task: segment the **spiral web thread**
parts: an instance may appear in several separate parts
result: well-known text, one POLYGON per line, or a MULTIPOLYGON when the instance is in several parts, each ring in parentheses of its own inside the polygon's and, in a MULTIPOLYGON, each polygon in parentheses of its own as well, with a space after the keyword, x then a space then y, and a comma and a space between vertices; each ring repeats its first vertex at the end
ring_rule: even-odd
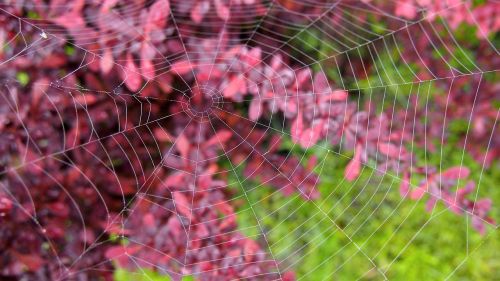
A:
MULTIPOLYGON (((267 121, 254 121, 245 116, 240 116, 235 112, 226 111, 222 106, 229 102, 220 95, 225 89, 214 89, 195 80, 193 85, 184 81, 188 91, 174 88, 173 91, 187 97, 187 100, 170 99, 168 95, 161 97, 142 96, 142 92, 147 84, 160 84, 156 79, 166 73, 170 73, 172 62, 179 58, 198 63, 210 69, 209 77, 216 66, 216 58, 194 61, 202 55, 196 52, 196 45, 181 37, 182 52, 165 54, 151 43, 153 49, 163 58, 153 63, 157 66, 155 76, 151 78, 144 77, 145 85, 134 94, 128 94, 123 91, 127 78, 117 85, 106 85, 108 90, 87 89, 68 82, 75 73, 85 72, 89 64, 101 57, 99 50, 92 50, 88 47, 98 39, 84 32, 78 35, 77 42, 67 40, 65 30, 55 25, 40 21, 19 18, 0 5, 0 12, 9 17, 17 18, 19 26, 14 40, 24 40, 25 48, 0 62, 0 68, 8 62, 52 48, 62 48, 64 44, 69 44, 85 55, 79 65, 71 72, 62 76, 59 80, 33 85, 43 90, 41 99, 45 99, 50 102, 59 95, 71 95, 75 111, 87 111, 87 97, 95 95, 104 100, 112 100, 116 105, 116 117, 127 122, 113 122, 120 125, 112 134, 99 135, 95 130, 89 139, 81 144, 76 145, 64 140, 63 148, 49 153, 44 153, 44 148, 38 147, 32 135, 34 128, 25 127, 26 139, 26 146, 38 153, 36 157, 25 157, 20 164, 9 168, 1 174, 14 173, 21 182, 23 177, 16 172, 27 166, 38 167, 47 177, 51 177, 50 171, 45 171, 40 162, 47 161, 58 161, 77 170, 85 177, 85 173, 65 154, 70 151, 86 154, 93 153, 87 148, 97 146, 109 159, 104 160, 92 154, 102 165, 108 172, 114 174, 114 168, 102 161, 111 160, 111 156, 107 153, 104 142, 114 142, 123 151, 122 160, 132 166, 134 161, 125 151, 131 151, 138 157, 140 149, 149 149, 144 142, 153 141, 158 151, 147 151, 152 172, 148 173, 141 167, 138 174, 134 174, 136 190, 131 198, 126 198, 122 191, 122 209, 118 215, 112 217, 108 210, 108 228, 117 223, 124 229, 129 216, 135 211, 132 207, 135 200, 173 200, 167 197, 161 198, 149 192, 152 180, 163 181, 158 175, 161 169, 177 169, 164 162, 165 156, 182 157, 172 152, 178 140, 174 139, 168 151, 162 151, 153 133, 156 129, 165 130, 162 126, 178 114, 186 114, 191 120, 177 135, 181 135, 187 127, 193 124, 199 124, 200 132, 202 123, 209 122, 215 135, 216 129, 211 122, 218 117, 211 112, 215 110, 221 110, 246 122, 252 123, 254 127, 264 128, 266 133, 278 135, 285 140, 291 137, 289 130, 283 125, 280 129, 273 125, 274 119, 284 124, 282 117, 271 115, 267 121), (207 107, 201 110, 192 108, 189 99, 189 92, 193 92, 192 86, 213 92, 213 96, 207 107), (183 111, 175 113, 160 113, 159 117, 152 117, 159 114, 151 111, 151 104, 156 100, 181 104, 183 111), (139 106, 141 112, 129 113, 120 111, 118 106, 139 106), (40 33, 29 41, 24 34, 28 30, 40 33)), ((356 85, 362 80, 356 77, 353 63, 350 70, 334 69, 340 56, 345 56, 349 61, 362 60, 361 52, 367 52, 373 61, 390 52, 389 46, 396 44, 399 36, 410 38, 413 45, 404 48, 411 48, 418 56, 418 38, 413 38, 408 29, 412 26, 421 26, 423 32, 431 34, 435 32, 434 26, 439 23, 431 22, 424 26, 421 22, 434 15, 428 14, 417 21, 409 21, 379 10, 367 3, 364 9, 340 1, 325 3, 307 1, 305 5, 320 8, 321 13, 294 15, 301 18, 308 24, 291 26, 292 34, 275 34, 272 30, 268 30, 261 24, 271 20, 290 26, 269 12, 281 5, 279 2, 266 3, 266 12, 257 20, 244 22, 251 27, 245 36, 244 45, 249 46, 256 42, 265 47, 264 39, 280 41, 279 47, 269 46, 270 50, 263 50, 264 60, 282 51, 284 47, 291 48, 297 55, 290 55, 295 62, 304 68, 317 66, 323 71, 326 63, 338 74, 342 85, 331 85, 350 91, 364 91, 373 102, 395 104, 395 98, 387 97, 388 88, 395 88, 397 92, 401 87, 411 87, 413 95, 417 95, 419 101, 427 102, 432 83, 441 80, 454 80, 461 77, 482 77, 488 73, 496 73, 498 69, 485 69, 476 63, 455 58, 462 67, 462 72, 443 60, 450 69, 451 76, 439 76, 428 69, 429 78, 421 79, 414 73, 401 73, 389 55, 393 69, 387 70, 383 64, 376 72, 379 78, 378 85, 359 86, 354 89, 345 89, 343 76, 349 75, 353 77, 356 85), (340 24, 332 23, 325 15, 337 11, 341 12, 356 19, 356 11, 387 17, 400 21, 401 25, 399 29, 390 30, 384 28, 381 35, 376 34, 368 28, 354 21, 340 24), (306 34, 319 39, 335 41, 334 55, 328 55, 316 46, 309 46, 324 58, 316 60, 290 43, 296 41, 308 45, 300 36, 306 34), (397 77, 391 77, 389 73, 396 73, 397 77), (312 32, 312 27, 320 33, 312 32)), ((376 259, 380 252, 394 239, 398 239, 396 230, 381 247, 377 253, 367 252, 365 247, 376 233, 369 234, 363 233, 363 227, 377 211, 389 192, 394 192, 397 183, 404 179, 401 175, 388 172, 368 163, 363 163, 362 169, 368 171, 366 177, 352 182, 348 191, 359 195, 344 208, 339 210, 337 204, 330 206, 324 202, 339 200, 334 196, 342 184, 346 184, 344 179, 336 179, 336 186, 332 186, 328 194, 323 192, 318 200, 308 201, 304 200, 297 206, 288 206, 297 197, 308 197, 308 194, 297 192, 276 209, 266 211, 266 217, 259 217, 257 210, 262 202, 280 193, 278 189, 257 200, 250 195, 258 189, 266 188, 264 183, 256 183, 239 172, 244 163, 233 163, 228 153, 218 138, 221 149, 220 154, 215 156, 221 161, 228 161, 225 170, 221 169, 214 175, 227 174, 235 180, 223 187, 234 189, 237 194, 226 202, 233 203, 242 201, 247 207, 237 211, 237 215, 247 213, 255 219, 242 232, 256 234, 247 236, 253 239, 260 239, 270 261, 274 263, 276 273, 282 278, 282 273, 293 269, 300 262, 307 259, 310 252, 305 253, 301 251, 299 240, 313 232, 314 225, 308 224, 309 219, 297 223, 295 229, 288 229, 289 234, 276 241, 270 241, 268 237, 280 224, 271 227, 262 225, 264 220, 283 210, 289 211, 289 216, 282 218, 282 222, 294 219, 294 214, 300 209, 309 208, 310 218, 321 217, 320 223, 329 226, 321 233, 315 233, 312 249, 319 249, 335 235, 343 237, 344 241, 340 242, 335 252, 331 252, 327 258, 310 269, 310 274, 324 266, 331 265, 335 268, 325 280, 333 278, 349 261, 333 262, 340 251, 348 251, 353 253, 351 257, 364 259, 366 263, 366 276, 373 275, 381 279, 388 279, 387 274, 391 267, 432 220, 439 216, 447 210, 433 210, 421 227, 412 237, 399 238, 407 240, 406 246, 396 253, 394 259, 384 266, 380 266, 376 259), (289 239, 289 246, 283 251, 275 250, 275 245, 289 239), (338 220, 345 212, 352 216, 343 226, 339 225, 338 220), (387 187, 385 179, 389 179, 390 183, 387 187), (357 197, 367 202, 359 202, 357 197)), ((301 151, 300 160, 307 160, 310 150, 319 150, 325 152, 316 164, 315 171, 320 175, 328 176, 327 157, 352 160, 351 154, 345 151, 343 143, 336 149, 327 144, 327 140, 301 151)), ((409 216, 416 212, 419 201, 412 203, 401 198, 391 213, 386 215, 384 222, 394 219, 400 221, 398 229, 403 228, 409 216), (413 204, 413 209, 406 218, 397 217, 399 207, 405 204, 413 204)), ((141 40, 144 36, 139 29, 130 24, 127 15, 133 16, 137 7, 130 5, 129 10, 124 9, 128 14, 115 14, 112 20, 120 20, 134 35, 134 40, 141 40)), ((267 160, 266 155, 257 149, 253 149, 252 153, 258 153, 272 166, 276 174, 287 179, 292 186, 299 186, 277 165, 267 160)), ((168 18, 172 21, 167 28, 175 30, 191 25, 188 18, 175 18, 171 12, 168 18)), ((469 250, 468 231, 466 227, 467 246, 465 259, 448 275, 449 279, 464 264, 472 253, 480 248, 481 244, 469 250)), ((219 119, 240 140, 242 145, 255 146, 251 142, 223 120, 219 119)), ((87 255, 92 250, 109 241, 87 243, 80 257, 87 255)), ((68 277, 63 273, 80 262, 78 257, 69 266, 60 261, 61 281, 68 277)), ((42 235, 46 232, 32 213, 26 209, 26 213, 38 227, 37 231, 42 235)), ((212 34, 200 34, 200 36, 218 36, 217 55, 222 52, 222 35, 212 34)), ((68 186, 52 177, 53 182, 71 197, 68 186)), ((132 253, 124 253, 135 263, 151 263, 136 256, 132 253)), ((183 227, 188 243, 185 248, 190 249, 191 223, 187 227, 183 227)), ((174 274, 170 269, 153 264, 149 264, 160 272, 174 274)), ((447 31, 445 35, 455 42, 455 48, 460 48, 450 29, 445 25, 447 31)), ((432 42, 435 51, 439 48, 450 49, 442 42, 432 42)), ((463 3, 459 3, 436 13, 452 12, 463 3)), ((122 70, 127 69, 126 62, 117 60, 113 63, 122 70)), ((14 94, 7 83, 1 93, 5 96, 14 94)), ((498 110, 494 128, 491 132, 489 143, 495 138, 495 131, 498 114, 498 110)), ((85 231, 86 214, 80 212, 80 219, 85 231)), ((99 189, 92 183, 95 179, 87 178, 88 184, 93 185, 96 193, 100 194, 99 189)), ((406 110, 411 111, 409 97, 398 95, 408 103, 406 110)), ((189 266, 185 259, 176 261, 180 267, 189 266)), ((53 110, 61 117, 56 101, 52 102, 53 110)), ((406 68, 411 69, 399 52, 398 55, 406 68)), ((119 44, 114 48, 124 48, 132 41, 119 44)), ((10 194, 9 186, 0 183, 5 192, 10 194)), ((231 23, 227 21, 224 24, 227 30, 231 30, 231 23)), ((99 207, 108 208, 103 198, 99 207)), ((488 41, 492 49, 498 54, 493 42, 488 41)), ((298 279, 308 280, 308 272, 298 279)), ((481 182, 477 183, 476 198, 481 186, 481 182)), ((217 17, 212 10, 206 17, 217 17)), ((10 108, 15 111, 17 104, 9 104, 10 108)), ((280 97, 276 97, 276 102, 286 102, 280 97)), ((196 157, 195 166, 203 163, 196 157)), ((478 86, 470 91, 477 95, 478 86)), ((29 195, 29 182, 24 184, 29 195)), ((129 238, 129 243, 142 243, 129 238)), ((178 33, 171 32, 172 36, 182 37, 178 33)), ((57 252, 54 248, 54 258, 59 259, 57 252)), ((89 113, 87 117, 93 125, 92 117, 89 113)), ((446 114, 443 119, 436 122, 446 122, 446 114)), ((199 144, 196 150, 198 155, 201 149, 199 144)), ((194 176, 195 182, 199 176, 195 172, 194 176)), ((46 241, 50 244, 51 239, 45 236, 46 241)), ((62 7, 70 11, 72 6, 62 7)), ((74 207, 78 210, 78 204, 74 201, 74 207)), ((6 42, 4 48, 8 47, 11 42, 6 42)), ((184 219, 182 214, 177 213, 180 219, 184 219)), ((196 195, 196 186, 191 192, 196 195)), ((383 224, 376 229, 382 231, 383 224)), ((92 271, 95 264, 87 269, 92 271)), ((86 21, 94 21, 91 17, 86 21)), ((496 229, 499 225, 491 225, 496 229)), ((340 21, 346 21, 344 16, 340 21)), ((115 34, 109 34, 111 39, 115 34)), ((16 197, 11 198, 16 203, 16 197)), ((463 220, 469 220, 466 215, 463 220)), ((105 259, 106 263, 113 261, 105 259)), ((174 0, 171 5, 176 5, 174 0)), ((106 231, 101 234, 105 236, 106 231)))

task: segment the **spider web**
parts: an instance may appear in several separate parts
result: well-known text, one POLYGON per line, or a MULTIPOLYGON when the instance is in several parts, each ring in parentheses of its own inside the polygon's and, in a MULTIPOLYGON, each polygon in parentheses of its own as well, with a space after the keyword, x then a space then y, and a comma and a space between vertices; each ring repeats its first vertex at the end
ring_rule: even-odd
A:
MULTIPOLYGON (((102 39, 89 29, 77 28, 70 32, 46 19, 29 19, 18 16, 9 9, 21 4, 0 4, 1 16, 17 24, 15 37, 3 45, 2 72, 7 72, 6 66, 13 61, 38 59, 69 47, 81 55, 73 56, 73 69, 54 80, 37 80, 32 86, 51 113, 39 124, 25 123, 26 112, 20 110, 23 97, 16 92, 22 81, 6 81, 2 90, 2 101, 24 129, 24 153, 20 153, 17 162, 1 172, 2 176, 9 175, 15 185, 0 181, 2 189, 33 223, 35 232, 42 237, 59 267, 58 280, 66 280, 85 272, 104 270, 100 266, 124 257, 139 268, 149 267, 175 278, 185 275, 208 276, 213 270, 196 266, 202 261, 191 262, 191 253, 201 250, 194 230, 209 221, 194 221, 198 211, 228 203, 236 208, 235 214, 245 219, 237 229, 204 238, 216 240, 217 236, 243 233, 235 239, 253 239, 259 243, 265 258, 246 260, 247 254, 239 253, 239 264, 225 264, 225 268, 239 270, 252 264, 269 263, 271 271, 252 274, 249 278, 286 280, 286 273, 306 263, 309 269, 297 273, 297 280, 309 280, 319 273, 325 281, 344 275, 354 279, 390 279, 391 270, 405 253, 446 209, 432 208, 431 214, 422 214, 421 202, 390 198, 405 176, 378 166, 378 160, 362 163, 362 176, 351 182, 333 173, 332 163, 353 161, 352 148, 343 134, 339 145, 331 146, 329 137, 305 149, 292 142, 280 162, 272 159, 272 146, 262 149, 262 138, 272 134, 284 142, 293 138, 285 118, 276 108, 277 104, 291 102, 291 98, 259 94, 251 99, 244 97, 237 103, 249 103, 254 99, 272 104, 271 115, 255 120, 230 108, 236 103, 223 95, 229 86, 211 82, 215 75, 226 76, 233 65, 218 65, 218 58, 226 51, 227 38, 236 38, 247 48, 261 46, 264 66, 277 54, 288 53, 291 63, 299 66, 298 70, 313 68, 337 78, 333 87, 362 95, 364 99, 393 109, 389 127, 396 121, 396 103, 403 104, 405 116, 415 119, 402 122, 408 131, 416 132, 419 120, 413 113, 414 100, 428 108, 435 82, 445 81, 451 85, 444 94, 449 96, 458 81, 470 81, 470 92, 477 97, 484 76, 498 71, 466 58, 457 58, 449 48, 462 49, 448 24, 427 19, 463 8, 465 2, 458 2, 438 11, 426 13, 420 20, 409 21, 366 1, 361 4, 348 1, 302 1, 273 1, 263 3, 263 13, 258 17, 249 17, 246 10, 233 7, 239 1, 232 1, 228 8, 237 10, 219 26, 211 26, 220 16, 212 7, 204 16, 204 31, 194 32, 198 25, 182 12, 183 1, 171 0, 172 13, 167 14, 166 40, 177 40, 182 44, 171 49, 144 39, 149 36, 135 24, 141 16, 141 5, 121 3, 119 12, 112 9, 102 18, 86 15, 85 21, 89 23, 104 21, 128 30, 128 35, 106 33, 106 40, 119 42, 109 49, 116 54, 126 49, 137 50, 139 42, 147 44, 157 59, 152 60, 156 72, 147 74, 141 67, 130 68, 129 60, 116 59, 112 62, 114 71, 121 72, 113 85, 94 83, 96 88, 86 88, 78 84, 79 78, 95 70, 92 65, 102 60, 106 47, 95 47, 102 39), (50 181, 71 202, 80 219, 72 223, 82 227, 83 249, 67 262, 40 220, 33 196, 44 196, 33 192, 32 186, 36 186, 37 177, 50 181), (182 257, 178 258, 142 241, 146 237, 126 235, 143 218, 141 211, 143 204, 177 217, 186 243, 182 257), (72 182, 57 177, 49 168, 55 163, 73 171, 79 180, 75 185, 91 186, 94 208, 106 214, 104 230, 96 237, 87 229, 93 218, 84 203, 73 197, 72 182), (158 256, 150 257, 128 251, 87 264, 80 264, 97 249, 116 243, 116 239, 149 249, 158 256), (319 199, 308 200, 312 195, 294 176, 313 155, 318 159, 312 170, 327 184, 321 185, 319 199), (255 175, 242 172, 252 157, 257 155, 276 177, 285 180, 284 188, 271 189, 268 182, 258 182, 255 175), (153 185, 164 182, 167 172, 192 175, 190 186, 174 193, 192 201, 174 200, 173 193, 155 191, 153 185), (191 67, 192 83, 179 74, 177 84, 168 84, 170 94, 163 94, 167 76, 174 75, 173 66, 180 60, 208 69, 208 77, 201 82, 191 67), (410 32, 416 27, 430 42, 430 47, 449 71, 445 73, 432 72, 423 56, 418 37, 410 32), (218 154, 207 156, 203 142, 188 140, 193 146, 187 159, 180 149, 188 132, 201 141, 206 133, 215 137, 218 154), (224 200, 195 207, 194 200, 203 193, 229 189, 224 200), (40 133, 46 121, 59 124, 61 134, 53 136, 40 145, 40 133), (425 69, 425 75, 414 73, 399 42, 410 42, 404 49, 416 57, 425 69), (120 197, 121 204, 110 206, 102 189, 106 184, 119 186, 114 195, 120 197), (200 187, 200 179, 207 176, 228 180, 212 187, 200 187), (227 147, 218 131, 221 127, 237 140, 227 147), (421 224, 408 226, 416 231, 410 238, 398 235, 414 219, 421 224), (250 132, 239 131, 235 124, 221 118, 221 113, 250 128, 250 132), (399 24, 398 28, 377 26, 370 16, 381 22, 387 19, 399 24), (209 93, 201 107, 194 104, 195 92, 209 93), (211 38, 216 45, 211 54, 202 47, 205 38, 211 38), (388 224, 393 232, 383 241, 374 240, 376 235, 385 231, 388 224), (362 275, 347 275, 354 260, 361 268, 362 275), (81 126, 90 126, 89 135, 83 140, 77 136, 81 126), (204 173, 204 167, 213 162, 221 163, 215 172, 204 173), (143 81, 137 91, 127 91, 132 79, 143 81), (92 163, 95 174, 81 168, 82 158, 92 163), (185 123, 171 134, 170 130, 181 115, 185 123), (299 160, 294 167, 285 169, 285 162, 295 156, 299 160), (372 234, 365 231, 374 218, 382 219, 372 229, 372 234), (371 80, 365 65, 374 65, 376 75, 371 80), (305 38, 331 43, 326 49, 305 38), (309 13, 300 13, 293 10, 293 5, 302 5, 309 13), (391 242, 404 240, 404 247, 392 249, 391 242), (263 136, 256 140, 250 134, 256 130, 263 131, 263 136), (380 206, 391 203, 393 210, 386 214, 380 206), (159 102, 179 109, 175 111, 156 106, 159 102), (294 23, 277 15, 276 11, 290 15, 294 23), (286 197, 281 193, 290 186, 295 192, 286 197), (149 92, 149 85, 162 89, 158 94, 149 92), (231 156, 241 150, 243 155, 238 162, 231 156), (375 63, 384 56, 390 62, 384 65, 375 63), (380 256, 387 248, 391 248, 390 258, 380 256), (75 124, 66 124, 67 115, 77 120, 75 124), (438 30, 443 31, 438 40, 431 40, 438 30), (288 35, 275 31, 285 27, 289 30, 288 35), (168 135, 168 146, 158 135, 168 135), (312 258, 316 252, 321 253, 322 260, 312 258), (21 41, 22 48, 9 47, 21 41), (332 21, 332 14, 344 15, 332 21), (127 183, 120 177, 128 172, 127 183), (320 59, 311 56, 310 51, 316 52, 320 59), (279 228, 290 224, 285 233, 279 228), (341 62, 350 67, 340 70, 341 62), (404 209, 405 217, 397 214, 404 209), (246 26, 245 32, 237 26, 246 26)), ((453 228, 466 239, 463 258, 447 272, 449 280, 481 248, 491 233, 471 243, 469 228, 471 212, 461 209, 470 216, 463 216, 465 226, 453 228)), ((457 166, 462 167, 476 103, 468 109, 467 131, 457 166)), ((427 110, 422 118, 428 122, 448 123, 446 112, 431 114, 427 110)), ((417 151, 416 139, 423 139, 425 150, 432 145, 426 136, 413 135, 409 145, 411 152, 417 151)), ((496 138, 497 111, 485 150, 496 138)), ((446 130, 446 124, 441 133, 441 145, 436 153, 443 159, 446 130)), ((486 161, 484 157, 474 196, 478 197, 486 161)), ((55 8, 70 14, 75 4, 64 4, 55 8)), ((278 73, 259 73, 271 76, 263 82, 286 78, 278 73)), ((35 10, 46 8, 45 4, 33 4, 24 8, 35 10)), ((227 258, 206 256, 205 261, 222 262, 227 258)), ((493 53, 499 55, 494 42, 485 39, 493 53)), ((218 249, 216 242, 205 247, 207 251, 218 249)), ((314 105, 312 115, 317 116, 320 110, 319 105, 314 105)), ((357 100, 357 110, 361 111, 365 105, 357 100)), ((368 115, 367 124, 379 122, 368 115)), ((296 78, 297 70, 285 65, 296 78)), ((361 131, 354 134, 368 134, 368 127, 361 131)), ((277 81, 274 85, 285 85, 287 81, 277 81)), ((140 66, 142 58, 132 60, 140 66)), ((484 221, 496 230, 497 225, 484 221)), ((380 128, 378 138, 384 137, 380 128)), ((411 188, 419 187, 410 181, 411 188)))

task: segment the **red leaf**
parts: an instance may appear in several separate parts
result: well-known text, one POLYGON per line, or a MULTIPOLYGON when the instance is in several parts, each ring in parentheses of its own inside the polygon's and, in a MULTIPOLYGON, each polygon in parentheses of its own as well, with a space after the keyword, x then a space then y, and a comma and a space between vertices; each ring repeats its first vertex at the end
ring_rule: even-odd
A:
POLYGON ((12 209, 13 204, 11 200, 5 197, 0 197, 0 216, 6 213, 12 209))
POLYGON ((23 264, 31 271, 36 271, 41 268, 41 267, 44 263, 44 260, 39 256, 27 254, 26 255, 18 253, 14 253, 14 255, 17 259, 19 261, 23 264))
POLYGON ((282 279, 284 281, 294 281, 296 280, 295 273, 292 271, 288 271, 283 274, 282 279))

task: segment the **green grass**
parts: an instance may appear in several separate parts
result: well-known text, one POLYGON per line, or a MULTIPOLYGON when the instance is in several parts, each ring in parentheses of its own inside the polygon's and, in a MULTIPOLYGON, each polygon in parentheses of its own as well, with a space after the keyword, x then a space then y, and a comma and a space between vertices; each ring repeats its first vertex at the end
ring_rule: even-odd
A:
MULTIPOLYGON (((265 248, 270 249, 274 257, 280 261, 281 270, 294 270, 301 280, 383 280, 385 276, 391 280, 442 280, 448 277, 452 280, 498 280, 500 269, 500 234, 490 227, 484 237, 473 230, 468 218, 455 215, 440 205, 430 214, 424 210, 425 201, 402 200, 399 194, 399 178, 393 175, 380 175, 367 166, 358 180, 353 183, 343 181, 343 168, 346 164, 346 158, 335 154, 315 151, 325 161, 321 173, 321 198, 315 202, 306 202, 297 196, 288 198, 268 187, 245 183, 245 198, 238 184, 231 184, 240 195, 238 214, 240 229, 249 236, 259 240, 265 248)), ((498 168, 483 172, 479 195, 492 197, 497 206, 500 201, 500 192, 494 183, 499 183, 500 175, 498 168)), ((461 153, 447 147, 442 159, 438 153, 426 160, 430 163, 444 159, 443 168, 461 163, 461 153), (448 157, 447 153, 452 153, 455 157, 448 157)), ((481 168, 466 155, 464 161, 472 167, 473 177, 479 177, 481 168)), ((495 208, 492 215, 498 219, 499 209, 495 208)))
MULTIPOLYGON (((114 280, 117 281, 170 281, 172 280, 169 276, 160 274, 156 272, 150 270, 144 269, 140 269, 135 272, 128 271, 124 269, 120 268, 114 271, 114 280)), ((193 277, 189 276, 184 276, 181 281, 194 281, 193 277)))

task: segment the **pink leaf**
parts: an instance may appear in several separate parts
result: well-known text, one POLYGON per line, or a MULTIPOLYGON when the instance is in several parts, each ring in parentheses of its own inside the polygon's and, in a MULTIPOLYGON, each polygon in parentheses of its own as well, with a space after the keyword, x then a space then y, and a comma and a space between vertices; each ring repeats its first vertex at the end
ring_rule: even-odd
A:
POLYGON ((180 173, 174 173, 174 174, 169 176, 163 183, 164 186, 168 188, 171 187, 179 188, 180 187, 184 184, 183 180, 184 178, 184 174, 180 173))
POLYGON ((223 92, 224 97, 231 98, 235 96, 240 93, 244 92, 246 87, 246 83, 244 77, 242 76, 238 76, 233 78, 232 78, 229 83, 224 90, 224 94, 223 92))
POLYGON ((117 246, 109 248, 106 252, 104 256, 108 259, 115 259, 125 254, 126 250, 124 246, 117 246))
POLYGON ((258 244, 254 241, 250 239, 246 239, 244 246, 245 261, 247 262, 251 262, 254 258, 256 253, 258 252, 260 248, 258 244))
POLYGON ((230 131, 226 130, 221 130, 219 131, 207 141, 203 144, 203 147, 208 147, 213 145, 217 145, 226 143, 232 136, 232 134, 230 131))
POLYGON ((210 234, 208 228, 204 225, 206 224, 199 224, 197 227, 197 236, 201 238, 204 238, 209 236, 210 234))
POLYGON ((141 86, 142 82, 142 80, 140 76, 139 71, 133 60, 132 56, 129 52, 127 56, 127 61, 124 70, 125 74, 124 81, 125 79, 125 84, 130 91, 135 92, 139 90, 141 86))
POLYGON ((315 75, 314 80, 314 85, 313 83, 314 88, 315 89, 313 89, 315 93, 325 94, 325 93, 329 91, 330 87, 326 76, 323 72, 319 72, 315 75))
POLYGON ((257 47, 254 48, 253 47, 247 55, 247 67, 253 67, 257 65, 261 62, 261 48, 257 47))
POLYGON ((147 23, 145 28, 147 32, 154 28, 154 27, 161 28, 165 26, 166 22, 167 19, 170 13, 170 2, 167 0, 158 0, 150 7, 149 12, 147 23))
POLYGON ((181 60, 183 61, 179 61, 171 65, 171 71, 177 74, 178 75, 183 75, 187 73, 192 71, 194 67, 188 60, 181 60))
POLYGON ((403 198, 404 197, 408 196, 408 194, 410 190, 410 179, 409 172, 404 172, 404 173, 400 186, 400 194, 403 198))
POLYGON ((109 73, 109 71, 113 68, 114 62, 112 53, 110 49, 106 48, 103 53, 103 55, 101 59, 100 60, 100 67, 101 71, 105 74, 109 73))
MULTIPOLYGON (((311 79, 311 70, 308 68, 299 71, 295 71, 295 75, 296 79, 295 80, 295 84, 296 89, 300 89, 301 86, 305 83, 309 82, 311 79)), ((314 92, 317 93, 323 93, 326 88, 317 86, 315 81, 314 88, 314 92)), ((316 77, 317 78, 319 74, 317 74, 316 77)))
POLYGON ((431 197, 426 203, 426 207, 425 208, 427 212, 431 212, 434 208, 436 206, 437 200, 435 197, 431 197))
POLYGON ((198 24, 201 23, 202 20, 210 8, 210 3, 206 0, 205 1, 201 1, 197 3, 195 7, 192 9, 191 13, 191 17, 194 22, 198 24))
POLYGON ((273 70, 278 70, 281 66, 283 64, 283 60, 281 54, 275 54, 271 60, 271 64, 270 65, 273 70))
POLYGON ((102 5, 101 6, 100 11, 104 13, 109 11, 112 7, 116 5, 116 3, 120 0, 104 0, 102 5))
POLYGON ((284 281, 294 281, 296 280, 295 273, 292 271, 288 271, 283 274, 282 279, 284 281))
POLYGON ((233 207, 226 202, 220 202, 214 206, 218 209, 218 211, 227 216, 233 215, 234 210, 233 207))
POLYGON ((361 155, 363 151, 363 149, 361 145, 357 145, 356 148, 355 154, 353 158, 346 167, 344 174, 346 180, 351 181, 352 181, 358 177, 361 169, 361 155))
POLYGON ((172 142, 173 138, 165 129, 160 128, 156 128, 154 131, 154 135, 157 140, 163 142, 172 142))
POLYGON ((133 254, 137 252, 140 248, 140 246, 136 245, 129 246, 121 245, 119 246, 115 246, 108 249, 105 254, 105 257, 109 259, 115 259, 127 254, 133 254))
POLYGON ((133 255, 139 251, 141 249, 139 245, 135 245, 129 246, 119 245, 121 246, 115 246, 110 248, 105 252, 105 256, 107 259, 114 260, 121 266, 123 267, 127 265, 128 257, 128 255, 133 255))
POLYGON ((149 80, 151 80, 155 78, 155 68, 151 60, 142 59, 141 62, 141 72, 144 77, 149 80))
POLYGON ((404 17, 410 19, 414 19, 417 14, 416 7, 414 6, 415 4, 411 2, 403 2, 396 5, 395 14, 398 16, 404 17))
POLYGON ((172 196, 175 203, 175 205, 179 213, 185 216, 190 219, 191 219, 192 214, 191 213, 190 204, 188 201, 187 197, 181 192, 172 192, 172 196))
POLYGON ((230 16, 230 12, 229 8, 224 5, 221 1, 222 0, 214 0, 214 2, 216 10, 218 16, 225 21, 227 21, 228 20, 230 16))
POLYGON ((291 134, 292 140, 296 143, 298 143, 303 132, 304 127, 303 123, 302 114, 299 110, 299 112, 297 116, 292 125, 291 130, 291 134))
POLYGON ((425 194, 425 193, 428 189, 428 184, 427 182, 425 183, 414 190, 410 193, 410 198, 413 200, 417 200, 422 198, 425 194))
POLYGON ((403 149, 391 143, 379 143, 378 147, 381 153, 382 153, 388 156, 388 157, 398 159, 403 154, 403 149))
POLYGON ((311 156, 307 162, 307 165, 306 166, 307 170, 311 171, 316 167, 318 160, 318 159, 316 155, 312 155, 314 156, 311 156))
POLYGON ((0 218, 1 216, 1 215, 6 213, 9 212, 12 208, 13 204, 11 200, 5 197, 0 197, 0 218))
POLYGON ((142 219, 144 226, 148 228, 153 228, 156 224, 156 220, 153 214, 152 213, 148 213, 144 215, 142 219))
POLYGON ((470 173, 470 171, 468 168, 464 167, 452 167, 441 173, 441 175, 443 178, 450 179, 463 179, 468 177, 470 173))
POLYGON ((144 77, 149 80, 151 80, 155 78, 155 67, 153 63, 152 64, 152 60, 155 56, 155 49, 149 44, 145 42, 141 45, 140 55, 141 59, 140 61, 141 67, 141 72, 144 77))
POLYGON ((251 101, 249 109, 249 118, 254 121, 258 120, 260 118, 262 110, 262 105, 260 99, 261 98, 253 97, 255 98, 251 101))
POLYGON ((189 141, 184 134, 181 134, 176 141, 176 145, 178 150, 179 150, 180 155, 184 158, 187 159, 189 155, 190 145, 189 141))
POLYGON ((330 101, 328 100, 335 101, 344 101, 347 99, 348 95, 347 91, 341 90, 334 90, 336 91, 332 91, 332 93, 326 96, 323 100, 324 101, 330 101))
POLYGON ((486 231, 486 227, 485 229, 484 223, 480 218, 476 216, 472 216, 472 224, 473 228, 477 230, 481 235, 484 235, 486 231))
POLYGON ((171 216, 169 220, 168 221, 167 226, 169 231, 173 236, 178 237, 181 235, 182 235, 182 228, 181 223, 178 218, 177 216, 171 216))
POLYGON ((323 122, 318 122, 320 123, 316 124, 311 128, 304 130, 300 137, 299 144, 304 148, 309 148, 317 143, 320 139, 323 128, 323 122))

